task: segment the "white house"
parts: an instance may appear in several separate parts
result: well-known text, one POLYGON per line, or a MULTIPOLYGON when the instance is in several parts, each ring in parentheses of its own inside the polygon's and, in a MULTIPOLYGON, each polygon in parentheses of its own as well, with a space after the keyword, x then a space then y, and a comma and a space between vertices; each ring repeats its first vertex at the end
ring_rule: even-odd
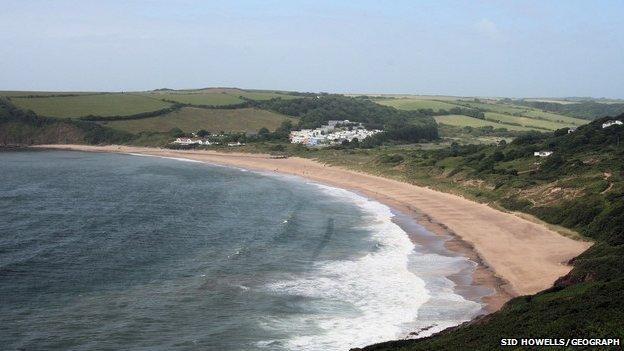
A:
POLYGON ((613 121, 609 121, 602 124, 602 129, 607 128, 614 125, 620 125, 624 124, 622 121, 618 120, 611 120, 613 121))
POLYGON ((240 143, 240 141, 235 142, 237 143, 231 142, 227 144, 230 147, 239 146, 243 146, 246 144, 244 143, 240 143))
POLYGON ((538 152, 534 152, 534 156, 541 157, 547 157, 553 154, 553 151, 536 151, 538 152))
POLYGON ((172 143, 176 144, 185 145, 191 145, 195 144, 204 145, 212 145, 217 143, 213 143, 208 140, 194 139, 187 137, 179 137, 172 143))
POLYGON ((196 142, 196 141, 190 138, 186 137, 178 137, 174 142, 174 143, 184 145, 188 145, 195 144, 196 142))
POLYGON ((577 129, 577 127, 570 127, 567 132, 568 134, 571 133, 575 132, 577 129))
POLYGON ((342 121, 338 120, 330 120, 328 124, 315 129, 303 129, 299 131, 291 131, 289 138, 290 138, 291 143, 298 143, 310 146, 326 146, 338 144, 346 140, 350 142, 355 138, 361 141, 367 137, 382 132, 381 130, 368 130, 363 127, 362 123, 352 125, 348 128, 341 126, 345 124, 349 124, 353 123, 347 120, 342 121))

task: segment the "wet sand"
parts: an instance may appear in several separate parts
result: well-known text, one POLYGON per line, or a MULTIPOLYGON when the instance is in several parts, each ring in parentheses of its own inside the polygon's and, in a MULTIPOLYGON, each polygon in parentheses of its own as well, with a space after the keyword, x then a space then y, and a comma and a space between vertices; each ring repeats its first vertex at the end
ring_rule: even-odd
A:
POLYGON ((300 176, 318 182, 359 192, 412 217, 419 223, 434 233, 452 236, 446 243, 448 249, 462 254, 479 264, 473 275, 473 284, 492 288, 496 293, 483 299, 489 312, 497 310, 511 297, 530 294, 549 288, 557 278, 569 272, 571 267, 566 263, 592 245, 587 242, 573 240, 563 236, 542 225, 532 222, 510 213, 503 212, 458 196, 390 179, 333 166, 329 166, 312 160, 294 157, 283 159, 275 159, 263 154, 224 153, 202 150, 176 150, 123 146, 55 145, 39 145, 38 148, 46 148, 98 152, 137 153, 165 157, 180 157, 218 164, 234 166, 254 170, 271 171, 300 176))

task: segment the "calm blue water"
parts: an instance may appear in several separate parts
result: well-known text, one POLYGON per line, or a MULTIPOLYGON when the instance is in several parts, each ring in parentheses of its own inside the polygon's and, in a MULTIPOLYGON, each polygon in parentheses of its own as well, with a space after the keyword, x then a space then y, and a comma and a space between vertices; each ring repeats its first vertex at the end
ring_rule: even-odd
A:
POLYGON ((425 252, 410 242, 405 232, 390 220, 394 216, 387 207, 346 191, 308 183, 295 178, 263 174, 193 162, 145 156, 54 151, 0 153, 0 344, 3 349, 50 350, 339 350, 403 336, 413 328, 430 324, 424 316, 445 327, 469 319, 481 306, 453 293, 453 285, 443 277, 466 268, 466 260, 425 252), (446 267, 444 271, 428 275, 429 267, 446 267), (433 308, 432 301, 446 305, 446 310, 433 308))

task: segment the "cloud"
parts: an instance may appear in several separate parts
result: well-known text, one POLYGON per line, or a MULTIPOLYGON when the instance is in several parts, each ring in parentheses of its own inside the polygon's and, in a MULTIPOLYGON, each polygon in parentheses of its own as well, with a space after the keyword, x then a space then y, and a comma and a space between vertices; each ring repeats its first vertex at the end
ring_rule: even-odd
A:
POLYGON ((487 19, 482 19, 475 24, 476 29, 480 34, 485 36, 492 40, 499 41, 505 41, 505 36, 495 23, 487 19))

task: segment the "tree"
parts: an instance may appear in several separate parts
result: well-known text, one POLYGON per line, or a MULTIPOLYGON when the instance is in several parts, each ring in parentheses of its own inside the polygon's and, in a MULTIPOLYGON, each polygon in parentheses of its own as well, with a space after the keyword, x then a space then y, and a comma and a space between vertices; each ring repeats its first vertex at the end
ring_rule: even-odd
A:
POLYGON ((450 146, 451 157, 452 155, 453 157, 458 156, 460 151, 460 147, 458 143, 454 141, 453 141, 450 146))
POLYGON ((492 159, 497 162, 502 161, 505 157, 503 153, 501 151, 497 150, 492 154, 492 159))
POLYGON ((205 137, 210 135, 210 132, 204 129, 202 129, 200 130, 196 133, 198 137, 205 137))
POLYGON ((168 133, 173 137, 180 137, 184 135, 184 133, 180 128, 174 127, 175 128, 171 128, 168 133))
POLYGON ((286 120, 281 123, 281 124, 276 130, 273 134, 274 135, 276 139, 286 139, 288 138, 290 133, 293 129, 294 128, 291 121, 290 120, 286 120))
POLYGON ((259 129, 258 134, 259 137, 267 139, 266 138, 269 136, 270 132, 268 128, 264 127, 263 127, 259 129))

